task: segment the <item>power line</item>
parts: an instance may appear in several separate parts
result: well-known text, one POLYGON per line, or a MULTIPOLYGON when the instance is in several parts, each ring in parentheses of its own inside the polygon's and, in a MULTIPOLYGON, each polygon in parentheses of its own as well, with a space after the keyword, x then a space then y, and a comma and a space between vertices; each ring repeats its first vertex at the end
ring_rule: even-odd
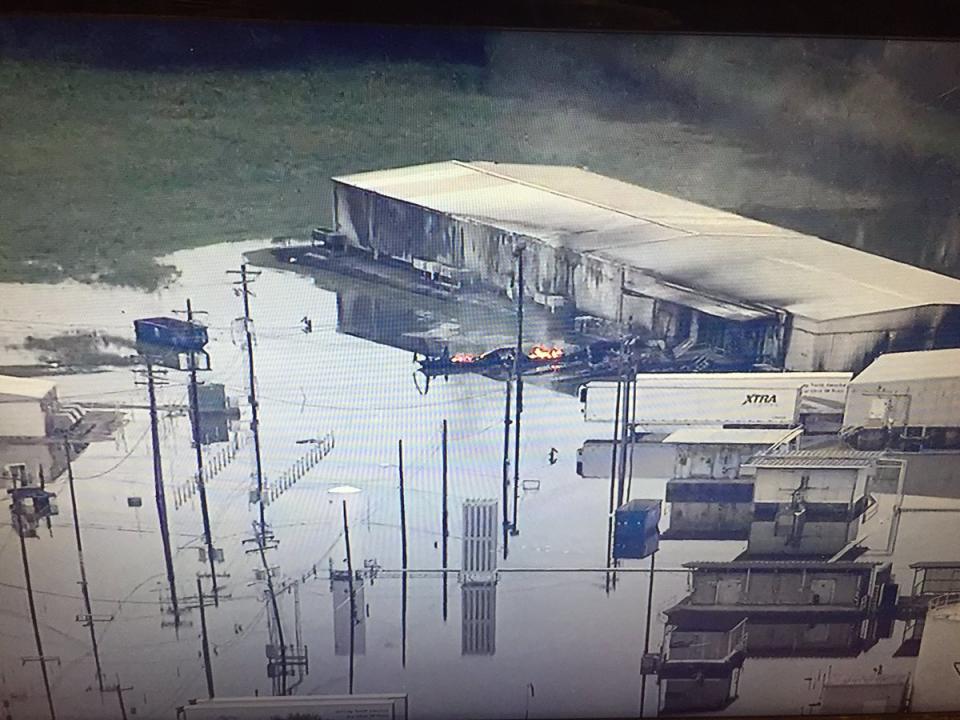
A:
MULTIPOLYGON (((169 604, 161 600, 139 600, 119 598, 91 597, 91 602, 124 604, 150 606, 164 606, 169 604)), ((73 600, 82 600, 82 596, 34 588, 32 589, 34 594, 73 600)), ((26 586, 19 585, 12 583, 0 582, 0 587, 3 587, 14 590, 26 590, 26 586)), ((256 595, 246 595, 244 596, 233 596, 224 599, 235 600, 251 600, 260 599, 256 595)))
POLYGON ((90 480, 99 478, 111 473, 115 470, 133 455, 145 439, 151 428, 147 427, 143 432, 135 443, 127 453, 123 456, 113 465, 109 468, 92 475, 86 476, 76 476, 76 480, 90 480))

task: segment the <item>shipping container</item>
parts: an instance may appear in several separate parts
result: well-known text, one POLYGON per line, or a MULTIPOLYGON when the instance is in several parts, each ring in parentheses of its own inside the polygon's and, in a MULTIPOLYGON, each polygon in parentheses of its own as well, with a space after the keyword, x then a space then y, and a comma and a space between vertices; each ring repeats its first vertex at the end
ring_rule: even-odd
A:
MULTIPOLYGON (((694 425, 707 426, 794 426, 805 415, 842 415, 847 385, 852 377, 852 373, 732 373, 648 374, 637 374, 635 391, 630 390, 631 418, 640 430, 651 432, 666 428, 677 428, 694 425)), ((616 415, 617 383, 612 381, 594 381, 580 387, 580 401, 585 420, 592 422, 613 423, 616 415)))
POLYGON ((845 428, 960 428, 960 350, 950 349, 916 352, 883 354, 850 382, 843 423, 845 428))
MULTIPOLYGON (((627 477, 644 478, 668 478, 672 476, 677 455, 677 447, 661 443, 666 434, 656 434, 639 438, 629 445, 627 468, 627 477)), ((578 449, 576 470, 578 475, 585 478, 609 478, 611 471, 611 460, 614 447, 619 444, 610 439, 589 439, 578 449)))

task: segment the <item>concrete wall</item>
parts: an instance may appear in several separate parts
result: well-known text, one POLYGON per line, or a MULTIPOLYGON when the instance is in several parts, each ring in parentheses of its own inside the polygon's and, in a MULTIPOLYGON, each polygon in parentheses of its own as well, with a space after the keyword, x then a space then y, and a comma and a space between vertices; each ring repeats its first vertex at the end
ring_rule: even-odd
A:
POLYGON ((915 712, 956 711, 957 699, 960 694, 960 673, 956 672, 957 650, 960 645, 960 614, 957 604, 928 612, 918 657, 913 676, 913 689, 910 709, 915 712))
POLYGON ((848 573, 789 569, 774 571, 751 570, 748 582, 746 570, 731 569, 727 570, 696 570, 693 574, 693 591, 690 597, 690 603, 698 605, 770 605, 812 605, 817 594, 822 604, 858 606, 863 581, 859 574, 848 573))
POLYGON ((782 531, 778 536, 775 522, 755 521, 750 523, 747 550, 749 554, 794 556, 811 555, 833 555, 844 547, 856 536, 857 522, 808 522, 804 523, 800 540, 787 545, 788 538, 782 531))
POLYGON ((897 453, 893 457, 906 460, 906 468, 904 480, 904 492, 909 495, 918 495, 949 498, 960 498, 960 452, 935 452, 931 453, 897 453))
POLYGON ((849 715, 862 714, 893 713, 900 712, 903 708, 907 685, 909 680, 908 676, 896 676, 880 675, 867 682, 846 682, 839 680, 824 685, 821 697, 821 712, 825 714, 849 715))
POLYGON ((46 435, 47 429, 47 423, 46 416, 40 401, 29 399, 19 399, 7 396, 0 396, 0 437, 42 437, 46 435))
POLYGON ((753 503, 701 502, 671 502, 670 507, 670 516, 669 535, 683 534, 693 537, 694 535, 706 538, 713 534, 720 539, 734 535, 741 537, 746 535, 749 530, 753 515, 753 503))

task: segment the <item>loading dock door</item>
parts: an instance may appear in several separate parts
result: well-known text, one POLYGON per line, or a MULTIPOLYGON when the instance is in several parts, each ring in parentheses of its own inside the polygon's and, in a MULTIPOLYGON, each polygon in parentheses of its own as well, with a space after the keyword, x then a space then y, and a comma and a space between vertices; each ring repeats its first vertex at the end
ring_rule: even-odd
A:
POLYGON ((744 322, 768 319, 776 321, 776 313, 773 309, 738 300, 723 298, 685 287, 663 279, 648 275, 639 283, 625 285, 622 289, 625 295, 637 297, 645 297, 668 302, 695 310, 711 316, 734 322, 744 322))
MULTIPOLYGON (((697 335, 700 343, 722 348, 734 355, 744 354, 753 357, 755 361, 781 361, 782 348, 768 346, 773 339, 775 346, 781 345, 778 328, 780 323, 777 313, 774 309, 741 300, 721 297, 682 286, 658 277, 647 275, 640 280, 623 286, 622 293, 627 296, 648 298, 700 313, 697 335)), ((676 338, 682 338, 689 330, 677 327, 676 338)), ((651 327, 656 327, 659 314, 655 311, 651 327)))

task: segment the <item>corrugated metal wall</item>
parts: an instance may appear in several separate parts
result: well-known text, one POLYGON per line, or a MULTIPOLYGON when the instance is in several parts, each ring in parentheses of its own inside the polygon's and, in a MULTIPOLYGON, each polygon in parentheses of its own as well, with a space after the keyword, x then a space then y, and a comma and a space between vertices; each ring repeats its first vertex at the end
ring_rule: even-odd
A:
POLYGON ((463 655, 494 655, 496 648, 496 585, 492 583, 462 586, 461 602, 462 616, 462 638, 461 651, 463 655))

